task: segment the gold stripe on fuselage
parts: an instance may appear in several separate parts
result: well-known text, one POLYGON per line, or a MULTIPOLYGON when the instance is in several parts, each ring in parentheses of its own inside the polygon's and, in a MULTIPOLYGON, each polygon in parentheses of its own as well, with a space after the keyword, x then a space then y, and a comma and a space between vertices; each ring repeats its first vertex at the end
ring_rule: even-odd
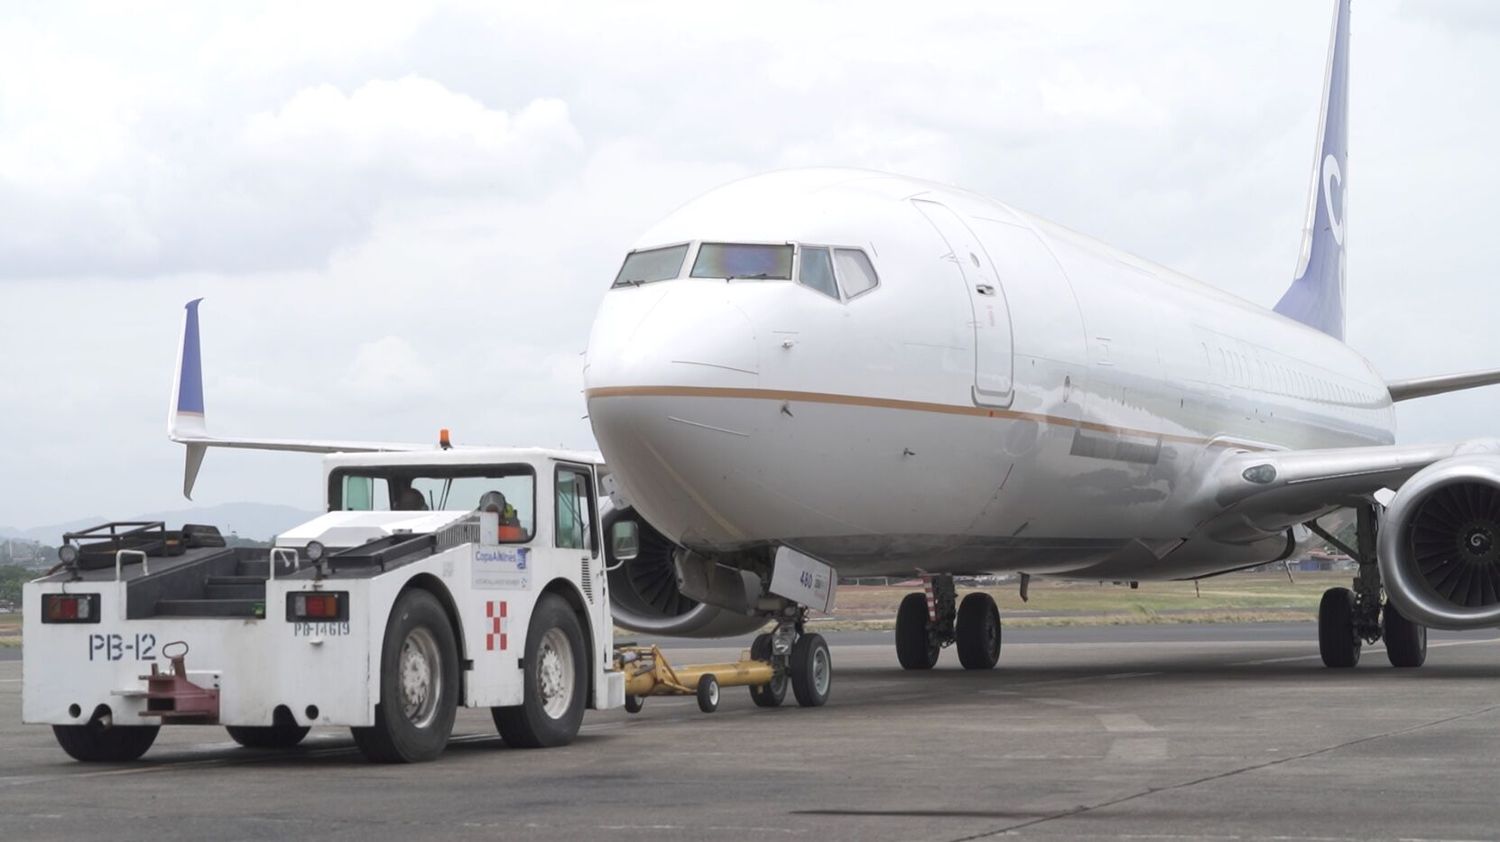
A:
POLYGON ((967 406, 887 398, 829 393, 752 388, 679 386, 621 386, 596 388, 585 391, 586 399, 618 397, 685 397, 787 401, 910 411, 1011 420, 1026 420, 1048 424, 1065 426, 1113 435, 1157 439, 1165 442, 1264 449, 1239 442, 1133 429, 1039 413, 977 406, 967 406))

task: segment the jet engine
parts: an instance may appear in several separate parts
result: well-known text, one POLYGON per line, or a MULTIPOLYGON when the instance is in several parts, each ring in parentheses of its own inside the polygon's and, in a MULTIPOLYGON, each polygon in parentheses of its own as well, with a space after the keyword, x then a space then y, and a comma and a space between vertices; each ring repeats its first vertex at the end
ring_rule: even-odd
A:
POLYGON ((1387 509, 1378 538, 1379 565, 1388 598, 1406 618, 1430 627, 1458 629, 1500 626, 1500 456, 1471 455, 1450 458, 1433 464, 1417 473, 1401 487, 1387 509))
POLYGON ((609 536, 615 523, 623 519, 635 519, 639 529, 639 552, 633 559, 621 562, 614 557, 612 547, 607 545, 609 591, 615 624, 620 627, 644 633, 681 637, 705 638, 735 636, 757 630, 767 623, 766 617, 734 612, 689 598, 680 591, 673 554, 680 548, 629 507, 613 510, 608 499, 602 501, 604 534, 609 536))

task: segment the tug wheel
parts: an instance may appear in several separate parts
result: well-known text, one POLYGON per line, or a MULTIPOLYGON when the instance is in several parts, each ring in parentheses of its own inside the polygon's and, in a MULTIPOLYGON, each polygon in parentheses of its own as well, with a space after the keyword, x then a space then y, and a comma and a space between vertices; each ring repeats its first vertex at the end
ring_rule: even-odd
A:
POLYGON ((538 600, 530 620, 524 653, 524 700, 521 705, 491 708, 492 716, 502 738, 509 746, 532 748, 561 746, 570 743, 578 733, 584 713, 589 676, 588 652, 578 618, 564 599, 556 594, 547 593, 538 600))
POLYGON ((269 726, 226 726, 227 735, 240 745, 247 748, 270 749, 282 749, 296 747, 310 733, 310 728, 305 726, 276 724, 269 726))
MULTIPOLYGON (((787 690, 788 680, 785 671, 778 669, 774 678, 770 683, 758 686, 751 686, 749 690, 752 700, 756 706, 766 708, 778 707, 783 703, 787 690)), ((772 634, 764 633, 755 638, 750 649, 751 658, 760 661, 772 661, 774 652, 772 634)))
POLYGON ((161 726, 106 726, 101 716, 97 716, 85 725, 53 725, 54 735, 61 748, 73 759, 84 762, 126 762, 138 759, 151 747, 159 732, 161 726))
POLYGON ((713 713, 718 709, 720 697, 720 686, 714 674, 706 674, 701 676, 697 686, 696 694, 699 708, 703 713, 713 713))
POLYGON ((397 599, 386 626, 380 662, 379 696, 373 726, 351 728, 357 746, 368 759, 378 762, 419 762, 435 759, 445 748, 453 727, 457 702, 458 657, 453 631, 443 607, 431 593, 420 589, 409 589, 397 599))

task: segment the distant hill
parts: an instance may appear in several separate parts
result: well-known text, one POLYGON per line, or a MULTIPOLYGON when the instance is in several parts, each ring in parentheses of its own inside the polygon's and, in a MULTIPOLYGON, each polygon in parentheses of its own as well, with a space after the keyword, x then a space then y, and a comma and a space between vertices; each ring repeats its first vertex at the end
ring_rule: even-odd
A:
POLYGON ((268 540, 280 532, 315 517, 318 513, 284 505, 247 502, 240 502, 194 508, 114 517, 96 516, 33 528, 0 528, 0 539, 5 537, 37 541, 51 545, 59 544, 62 534, 115 520, 133 520, 164 521, 169 528, 178 528, 184 523, 214 524, 226 533, 232 532, 244 538, 256 540, 268 540))

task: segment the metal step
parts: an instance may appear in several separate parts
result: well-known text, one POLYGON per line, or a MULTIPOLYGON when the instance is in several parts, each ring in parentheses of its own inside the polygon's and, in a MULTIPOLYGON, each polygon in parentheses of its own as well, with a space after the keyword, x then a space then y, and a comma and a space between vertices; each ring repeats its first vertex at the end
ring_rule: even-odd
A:
POLYGON ((241 560, 237 562, 235 573, 237 577, 249 577, 264 580, 269 577, 269 562, 264 559, 251 561, 241 560))
POLYGON ((266 580, 258 577, 238 576, 209 576, 205 581, 204 595, 209 600, 232 599, 264 599, 266 588, 266 580))
POLYGON ((263 618, 265 613, 263 598, 235 598, 233 599, 167 599, 158 601, 156 605, 156 615, 161 616, 206 617, 240 617, 263 618))

